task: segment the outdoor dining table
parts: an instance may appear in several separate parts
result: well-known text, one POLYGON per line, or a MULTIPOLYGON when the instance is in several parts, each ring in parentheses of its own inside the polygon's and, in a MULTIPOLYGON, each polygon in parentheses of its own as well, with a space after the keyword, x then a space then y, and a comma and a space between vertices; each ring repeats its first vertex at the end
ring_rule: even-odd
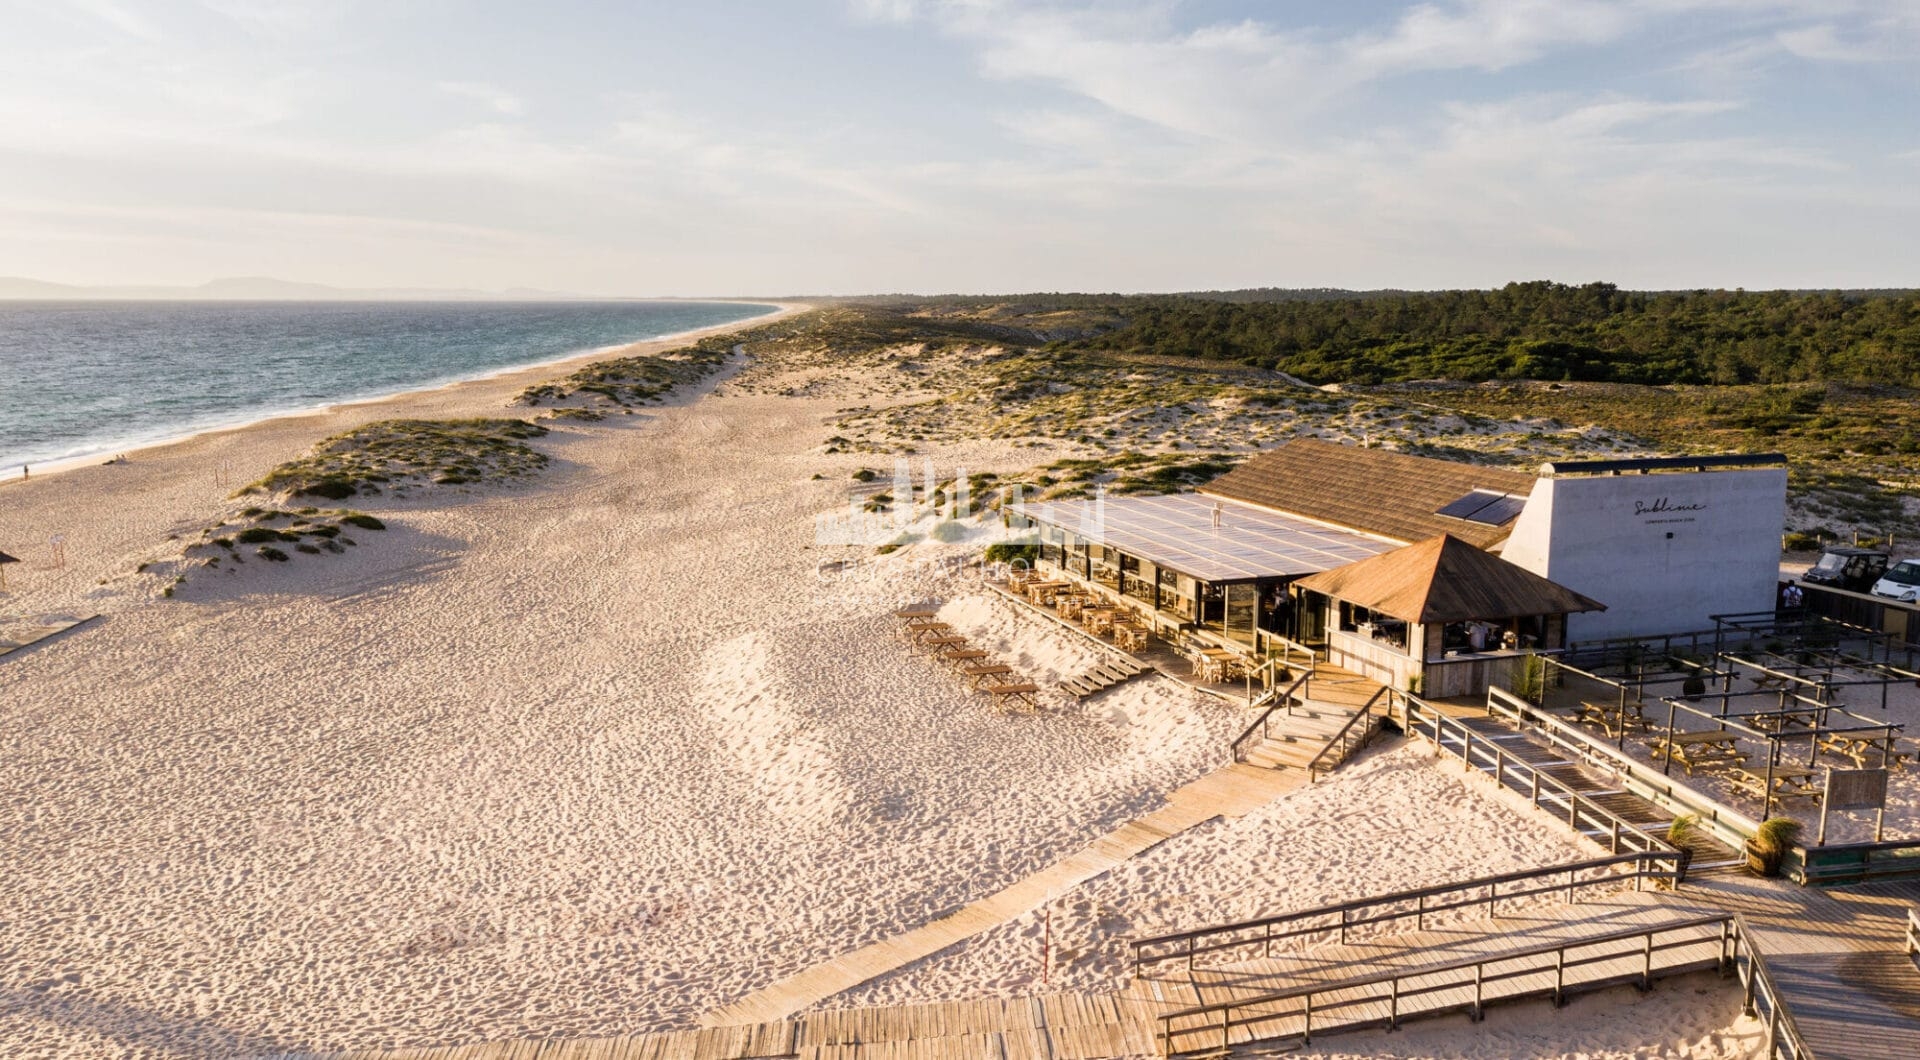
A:
POLYGON ((1886 754, 1886 737, 1838 733, 1830 733, 1819 741, 1819 750, 1850 759, 1860 768, 1877 768, 1900 769, 1911 756, 1897 750, 1890 755, 1886 754))
POLYGON ((997 683, 1008 675, 1013 673, 1012 667, 1004 664, 981 664, 963 667, 963 672, 969 679, 973 690, 980 691, 987 683, 997 683))
POLYGON ((1665 760, 1670 747, 1672 761, 1682 765, 1690 777, 1697 767, 1710 770, 1739 765, 1745 761, 1745 752, 1740 749, 1736 733, 1723 731, 1705 731, 1701 732, 1677 732, 1670 737, 1658 736, 1650 742, 1652 757, 1656 762, 1665 760))
POLYGON ((1080 594, 1060 594, 1057 599, 1057 611, 1060 616, 1071 620, 1080 617, 1088 602, 1088 598, 1080 594))
POLYGON ((1816 727, 1816 718, 1813 711, 1803 710, 1790 710, 1757 714, 1750 718, 1750 723, 1756 728, 1764 731, 1781 732, 1797 727, 1811 729, 1816 727))
POLYGON ((1599 725, 1610 736, 1619 736, 1628 724, 1636 725, 1645 732, 1649 727, 1644 716, 1644 702, 1637 700, 1629 700, 1623 705, 1612 702, 1583 702, 1580 708, 1579 721, 1599 725))
POLYGON ((1026 591, 1029 598, 1034 604, 1045 605, 1050 604, 1058 593, 1062 590, 1071 588, 1071 583, 1060 581, 1041 581, 1029 583, 1026 587, 1026 591))
POLYGON ((953 628, 949 623, 923 621, 910 623, 907 627, 907 634, 910 639, 917 642, 922 641, 934 636, 940 636, 949 634, 953 628))
POLYGON ((1109 607, 1086 607, 1082 613, 1082 621, 1088 630, 1097 635, 1105 634, 1110 630, 1115 619, 1120 613, 1118 609, 1109 607))
POLYGON ((975 664, 989 657, 989 653, 985 649, 957 647, 943 652, 942 658, 949 665, 958 666, 975 664))
POLYGON ((1144 627, 1133 624, 1119 624, 1114 627, 1113 636, 1115 645, 1127 651, 1139 651, 1145 647, 1149 632, 1144 627))
POLYGON ((923 638, 917 642, 916 652, 923 651, 929 653, 938 654, 947 649, 961 647, 968 643, 967 638, 963 636, 950 635, 923 638))
POLYGON ((1232 665, 1239 656, 1228 650, 1215 648, 1202 648, 1192 658, 1195 674, 1211 684, 1230 679, 1232 665))
POLYGON ((1794 798, 1806 798, 1817 801, 1822 797, 1822 790, 1814 780, 1819 774, 1817 770, 1776 766, 1772 771, 1772 789, 1766 790, 1767 778, 1765 773, 1742 768, 1734 770, 1729 774, 1733 786, 1737 791, 1755 798, 1764 797, 1769 806, 1794 798))
POLYGON ((938 612, 938 608, 923 606, 899 609, 894 612, 895 617, 908 621, 932 619, 938 612))

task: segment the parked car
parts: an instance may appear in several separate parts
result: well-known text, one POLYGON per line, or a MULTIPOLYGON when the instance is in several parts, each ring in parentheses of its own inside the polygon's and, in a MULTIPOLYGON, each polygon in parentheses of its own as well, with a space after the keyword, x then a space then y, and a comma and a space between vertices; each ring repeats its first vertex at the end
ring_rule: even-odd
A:
POLYGON ((1905 559, 1892 566, 1872 587, 1871 594, 1911 602, 1920 599, 1920 559, 1905 559))
POLYGON ((1890 562, 1889 554, 1881 550, 1848 546, 1834 546, 1826 549, 1817 562, 1807 571, 1802 580, 1808 583, 1856 592, 1867 592, 1886 572, 1890 562))

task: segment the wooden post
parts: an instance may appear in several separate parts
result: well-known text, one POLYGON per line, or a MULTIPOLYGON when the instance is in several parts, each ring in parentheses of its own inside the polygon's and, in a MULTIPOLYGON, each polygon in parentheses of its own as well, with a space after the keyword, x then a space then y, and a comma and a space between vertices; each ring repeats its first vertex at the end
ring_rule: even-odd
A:
POLYGON ((1669 712, 1663 769, 1663 775, 1670 776, 1673 754, 1673 742, 1676 726, 1677 702, 1668 696, 1669 712))

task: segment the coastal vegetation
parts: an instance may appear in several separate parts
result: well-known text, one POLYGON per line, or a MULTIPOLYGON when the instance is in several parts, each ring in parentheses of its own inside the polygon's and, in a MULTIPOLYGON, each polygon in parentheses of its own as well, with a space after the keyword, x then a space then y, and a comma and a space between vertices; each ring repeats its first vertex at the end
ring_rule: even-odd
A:
POLYGON ((550 433, 547 427, 517 418, 443 420, 387 420, 370 423, 322 441, 306 455, 278 467, 236 495, 275 494, 292 497, 309 496, 338 500, 358 495, 405 494, 416 487, 493 484, 525 478, 543 469, 550 459, 524 442, 550 433))
MULTIPOLYGON (((963 439, 1000 438, 1076 460, 1112 461, 1133 454, 1237 455, 1305 436, 1527 469, 1546 461, 1698 452, 1781 451, 1790 458, 1789 543, 1912 536, 1920 525, 1920 296, 1912 292, 1629 292, 1608 284, 1565 285, 1534 281, 1487 291, 1434 292, 1250 291, 1161 296, 1077 295, 857 299, 818 310, 748 348, 772 372, 754 372, 741 385, 767 392, 854 398, 836 419, 823 452, 910 455, 963 439)), ((1074 494, 1073 470, 1039 465, 1027 477, 1062 496, 1074 494)), ((1083 481, 1119 482, 1118 466, 1083 481)))
POLYGON ((723 335, 707 337, 691 345, 658 354, 633 355, 593 362, 561 378, 527 388, 516 399, 516 403, 532 407, 552 406, 555 418, 600 419, 611 409, 630 413, 633 408, 663 401, 676 387, 701 381, 722 367, 739 337, 723 335))

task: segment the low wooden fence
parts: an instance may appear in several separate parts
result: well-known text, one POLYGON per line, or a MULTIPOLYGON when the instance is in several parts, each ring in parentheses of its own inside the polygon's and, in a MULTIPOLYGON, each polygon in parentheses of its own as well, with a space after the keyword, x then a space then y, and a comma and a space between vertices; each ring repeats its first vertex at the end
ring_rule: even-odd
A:
POLYGON ((1646 881, 1669 886, 1676 884, 1682 855, 1674 850, 1632 853, 1483 877, 1457 883, 1398 892, 1257 919, 1136 940, 1130 944, 1136 977, 1174 962, 1192 971, 1199 959, 1214 954, 1228 954, 1228 961, 1270 956, 1277 946, 1339 942, 1388 933, 1381 925, 1421 931, 1429 917, 1456 910, 1483 909, 1488 917, 1497 916, 1499 902, 1556 894, 1573 903, 1582 889, 1617 887, 1630 880, 1638 891, 1646 881))
POLYGON ((1812 1060, 1814 1055, 1796 1025, 1783 997, 1767 969, 1764 955, 1743 919, 1736 917, 1734 926, 1737 948, 1732 957, 1732 966, 1744 989, 1744 1012, 1765 1020, 1767 1032, 1763 1055, 1768 1060, 1812 1060), (1744 948, 1744 955, 1737 950, 1741 944, 1744 948))
POLYGON ((1356 714, 1345 723, 1307 765, 1311 782, 1316 782, 1322 773, 1330 772, 1371 742, 1378 733, 1380 716, 1375 707, 1385 696, 1391 705, 1391 690, 1383 686, 1375 692, 1356 714))

